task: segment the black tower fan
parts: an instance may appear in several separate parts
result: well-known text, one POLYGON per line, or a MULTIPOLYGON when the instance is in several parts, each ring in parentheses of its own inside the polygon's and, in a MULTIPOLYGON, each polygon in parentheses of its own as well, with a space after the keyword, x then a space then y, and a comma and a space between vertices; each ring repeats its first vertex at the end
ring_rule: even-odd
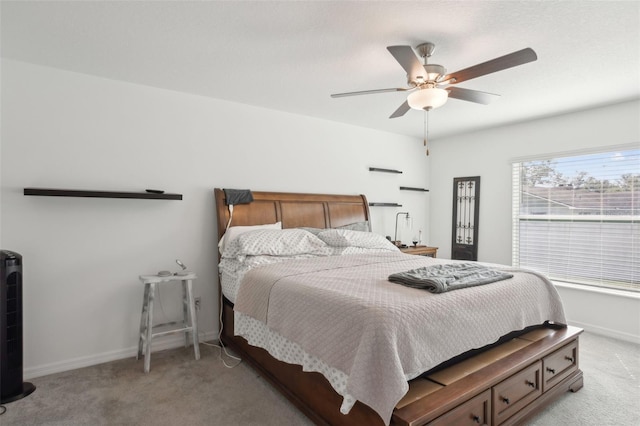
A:
POLYGON ((0 250, 0 403, 6 403, 20 399, 30 394, 36 389, 32 383, 23 382, 23 351, 22 322, 22 256, 17 253, 5 250, 0 250))

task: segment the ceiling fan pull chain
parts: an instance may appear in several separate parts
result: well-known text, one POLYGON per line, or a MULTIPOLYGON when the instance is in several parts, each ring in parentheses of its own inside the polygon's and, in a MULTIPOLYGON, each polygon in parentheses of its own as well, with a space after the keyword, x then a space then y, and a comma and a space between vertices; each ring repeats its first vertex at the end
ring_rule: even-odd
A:
POLYGON ((428 115, 429 111, 425 109, 424 124, 424 144, 426 151, 426 156, 429 156, 429 150, 427 146, 428 142, 428 115))

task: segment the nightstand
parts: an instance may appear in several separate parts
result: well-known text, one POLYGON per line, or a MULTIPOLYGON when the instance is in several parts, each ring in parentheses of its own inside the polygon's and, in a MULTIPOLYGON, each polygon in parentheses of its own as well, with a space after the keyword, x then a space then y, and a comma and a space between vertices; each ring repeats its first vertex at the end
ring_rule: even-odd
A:
POLYGON ((437 254, 438 247, 432 247, 419 245, 417 246, 411 246, 404 248, 400 248, 401 252, 408 254, 426 256, 436 258, 437 254))
POLYGON ((192 281, 198 277, 193 273, 181 273, 172 275, 143 275, 139 277, 144 286, 144 292, 140 326, 137 360, 144 355, 144 372, 149 374, 152 338, 180 332, 184 332, 185 336, 185 348, 190 343, 189 334, 190 332, 196 360, 200 360, 199 341, 195 303, 192 286, 192 281), (182 320, 157 325, 153 325, 154 302, 157 285, 170 282, 182 284, 182 298, 183 316, 182 320))

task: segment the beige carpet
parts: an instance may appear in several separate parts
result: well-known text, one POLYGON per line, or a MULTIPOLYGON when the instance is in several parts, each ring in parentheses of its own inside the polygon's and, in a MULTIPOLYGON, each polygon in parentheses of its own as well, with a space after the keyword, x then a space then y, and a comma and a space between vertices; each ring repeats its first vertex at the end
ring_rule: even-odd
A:
MULTIPOLYGON (((310 421, 244 363, 230 370, 225 368, 218 358, 219 349, 201 345, 202 359, 195 362, 192 349, 173 349, 152 354, 151 372, 146 376, 142 370, 142 360, 127 359, 29 380, 38 387, 33 394, 21 400, 6 404, 7 412, 0 416, 0 426, 17 425, 176 425, 180 426, 203 425, 311 425, 310 421)), ((575 394, 569 393, 533 420, 529 425, 542 426, 599 426, 640 425, 640 345, 620 341, 585 332, 581 337, 581 355, 580 364, 585 376, 585 387, 575 394)))

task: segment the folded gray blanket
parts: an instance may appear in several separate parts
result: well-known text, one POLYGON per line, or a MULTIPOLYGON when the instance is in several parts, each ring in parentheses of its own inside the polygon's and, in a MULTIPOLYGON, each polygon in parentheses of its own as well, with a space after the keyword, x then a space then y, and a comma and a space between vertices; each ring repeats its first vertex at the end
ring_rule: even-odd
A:
POLYGON ((388 278, 389 281, 420 289, 425 289, 433 293, 441 293, 457 289, 486 284, 514 277, 508 273, 493 269, 474 263, 452 263, 450 264, 440 264, 432 266, 419 268, 403 272, 391 274, 388 278))

